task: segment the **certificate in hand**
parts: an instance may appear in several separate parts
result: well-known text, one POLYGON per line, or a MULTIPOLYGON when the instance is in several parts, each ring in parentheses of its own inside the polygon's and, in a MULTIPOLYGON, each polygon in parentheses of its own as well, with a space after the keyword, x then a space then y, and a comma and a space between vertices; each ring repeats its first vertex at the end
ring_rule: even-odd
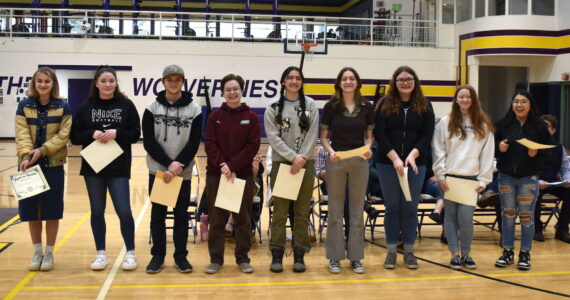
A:
POLYGON ((444 198, 450 201, 466 205, 476 206, 478 194, 475 190, 479 187, 479 183, 477 180, 473 180, 447 176, 446 179, 449 191, 444 193, 444 198))
POLYGON ((81 151, 80 154, 96 173, 100 172, 104 168, 113 161, 124 152, 120 147, 114 139, 104 144, 96 140, 81 151))
POLYGON ((215 206, 232 212, 239 213, 244 192, 246 180, 235 178, 233 183, 227 180, 225 176, 221 175, 220 181, 215 202, 215 206))
POLYGON ((272 196, 278 197, 295 201, 297 200, 305 172, 305 169, 300 169, 295 175, 291 174, 291 166, 286 164, 280 164, 274 187, 273 186, 272 192, 272 196))
POLYGON ((22 200, 36 195, 44 192, 50 190, 49 184, 48 184, 40 167, 37 165, 28 169, 24 172, 19 172, 19 173, 10 175, 10 180, 14 195, 17 200, 22 200))
POLYGON ((558 186, 563 187, 570 186, 570 182, 566 181, 562 181, 560 182, 547 182, 546 184, 550 186, 558 186))
POLYGON ((353 157, 361 157, 365 159, 364 155, 366 152, 370 150, 370 144, 367 144, 363 146, 358 148, 346 151, 341 151, 335 152, 336 156, 340 158, 341 160, 353 157))
POLYGON ((517 140, 517 142, 530 149, 537 150, 542 149, 546 149, 553 148, 556 146, 554 145, 546 145, 537 143, 529 140, 525 138, 517 140))
POLYGON ((409 186, 408 175, 408 167, 404 167, 404 174, 405 175, 401 176, 397 173, 400 185, 401 188, 405 197, 405 200, 409 202, 409 201, 413 200, 411 198, 411 194, 409 186))
POLYGON ((183 182, 183 178, 179 176, 174 176, 168 184, 164 182, 163 178, 165 173, 158 170, 156 173, 152 191, 150 197, 151 202, 164 205, 170 207, 175 207, 177 202, 180 190, 183 182))

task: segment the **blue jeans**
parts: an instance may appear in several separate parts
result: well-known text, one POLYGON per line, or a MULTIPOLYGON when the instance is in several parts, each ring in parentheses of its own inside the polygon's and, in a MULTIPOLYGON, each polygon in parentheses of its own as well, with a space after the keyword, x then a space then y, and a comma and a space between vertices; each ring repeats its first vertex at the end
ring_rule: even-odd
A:
POLYGON ((91 226, 97 250, 105 250, 105 245, 106 225, 105 221, 106 195, 108 189, 116 212, 120 220, 120 226, 121 232, 127 251, 135 250, 134 237, 135 227, 130 205, 130 196, 129 179, 126 177, 113 177, 85 176, 84 178, 88 192, 91 210, 91 226))
POLYGON ((410 167, 408 170, 408 179, 412 201, 406 201, 398 180, 398 176, 393 166, 385 164, 377 164, 377 168, 386 209, 385 218, 384 217, 387 244, 394 246, 399 242, 399 236, 401 232, 404 244, 411 248, 415 242, 418 222, 417 215, 418 206, 421 190, 423 186, 426 169, 424 165, 418 166, 418 174, 416 175, 410 167))
POLYGON ((438 182, 428 183, 428 181, 425 181, 424 186, 423 184, 422 194, 426 194, 431 196, 435 198, 436 199, 443 199, 443 194, 440 189, 439 186, 438 182))
POLYGON ((502 211, 502 240, 504 249, 514 249, 515 221, 518 215, 520 219, 521 229, 521 251, 530 251, 532 246, 532 241, 534 233, 534 214, 535 204, 539 191, 538 176, 531 176, 515 178, 503 173, 499 173, 499 188, 502 211))
POLYGON ((475 208, 475 206, 466 205, 444 199, 445 212, 444 223, 444 228, 448 243, 448 248, 450 252, 455 253, 460 251, 463 256, 467 256, 470 252, 473 234, 473 215, 475 208), (461 243, 461 247, 459 247, 459 242, 461 243))

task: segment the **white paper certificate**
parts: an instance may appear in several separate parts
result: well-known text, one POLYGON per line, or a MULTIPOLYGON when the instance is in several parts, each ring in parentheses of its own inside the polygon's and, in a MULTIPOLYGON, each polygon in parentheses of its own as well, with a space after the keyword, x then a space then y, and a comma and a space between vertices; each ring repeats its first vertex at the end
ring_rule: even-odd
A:
POLYGON ((476 206, 478 194, 475 190, 479 187, 479 183, 477 180, 473 180, 447 176, 446 181, 450 191, 444 193, 444 198, 450 201, 466 205, 476 206))
POLYGON ((232 212, 239 213, 244 192, 246 180, 235 178, 233 183, 227 180, 225 176, 221 175, 220 181, 215 202, 215 206, 232 212))
POLYGON ((401 189, 402 189, 406 201, 411 201, 411 193, 409 188, 408 173, 408 167, 404 167, 404 176, 401 176, 396 172, 397 173, 401 189))
POLYGON ((104 168, 113 161, 124 152, 120 147, 115 140, 111 140, 104 144, 100 142, 96 140, 81 151, 80 154, 96 173, 100 172, 104 168))
POLYGON ((302 183, 305 172, 304 168, 299 170, 295 175, 291 174, 291 166, 286 164, 280 164, 274 187, 272 191, 272 196, 274 196, 290 200, 296 201, 298 197, 302 183))
POLYGON ((11 185, 13 190, 14 196, 17 200, 20 200, 28 198, 44 192, 50 190, 49 184, 48 184, 40 167, 37 165, 28 169, 24 172, 19 172, 19 173, 10 175, 11 185))

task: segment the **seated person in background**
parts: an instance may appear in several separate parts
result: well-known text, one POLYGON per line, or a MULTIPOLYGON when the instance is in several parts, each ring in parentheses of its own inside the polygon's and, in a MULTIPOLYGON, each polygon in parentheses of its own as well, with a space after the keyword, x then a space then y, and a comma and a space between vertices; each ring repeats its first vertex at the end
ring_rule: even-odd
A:
MULTIPOLYGON (((555 140, 556 147, 545 150, 549 153, 546 157, 544 165, 539 177, 540 190, 537 201, 534 215, 535 221, 535 231, 533 240, 544 242, 543 228, 543 224, 540 218, 541 214, 541 205, 542 199, 545 194, 552 194, 562 200, 562 206, 556 227, 555 238, 566 243, 570 243, 569 225, 570 219, 570 186, 554 186, 547 184, 550 182, 558 182, 563 181, 570 182, 570 168, 565 147, 555 140)), ((551 115, 542 115, 541 118, 547 124, 549 132, 553 137, 557 129, 558 121, 556 117, 551 115)))
MULTIPOLYGON (((378 146, 376 141, 373 141, 372 146, 372 153, 373 157, 369 161, 369 176, 367 190, 367 196, 370 201, 373 205, 377 201, 381 200, 382 196, 382 193, 379 181, 377 170, 375 167, 375 163, 377 154, 377 150, 378 146)), ((374 207, 368 206, 372 208, 374 207)), ((366 212, 366 206, 365 209, 366 212)))
MULTIPOLYGON (((444 209, 443 194, 440 188, 438 182, 438 178, 434 174, 432 167, 432 150, 429 146, 429 152, 427 156, 426 167, 426 172, 425 176, 426 180, 422 188, 421 194, 426 194, 431 196, 436 199, 436 205, 429 218, 438 224, 443 224, 444 216, 444 209)), ((442 242, 445 237, 444 232, 442 232, 442 242)), ((436 120, 436 125, 438 122, 436 120)))

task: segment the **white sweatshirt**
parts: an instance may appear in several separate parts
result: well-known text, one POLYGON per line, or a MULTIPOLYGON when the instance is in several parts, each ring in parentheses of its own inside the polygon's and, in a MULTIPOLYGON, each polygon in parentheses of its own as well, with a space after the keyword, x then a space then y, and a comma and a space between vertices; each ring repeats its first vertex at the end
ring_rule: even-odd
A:
POLYGON ((449 119, 449 114, 440 120, 436 125, 432 142, 433 168, 433 172, 440 180, 444 179, 446 174, 462 176, 476 176, 480 186, 485 186, 492 181, 493 173, 494 151, 495 151, 494 134, 488 131, 486 138, 480 139, 476 138, 470 117, 463 116, 463 125, 466 132, 466 136, 464 140, 460 140, 458 135, 454 135, 450 140, 448 127, 449 119))

